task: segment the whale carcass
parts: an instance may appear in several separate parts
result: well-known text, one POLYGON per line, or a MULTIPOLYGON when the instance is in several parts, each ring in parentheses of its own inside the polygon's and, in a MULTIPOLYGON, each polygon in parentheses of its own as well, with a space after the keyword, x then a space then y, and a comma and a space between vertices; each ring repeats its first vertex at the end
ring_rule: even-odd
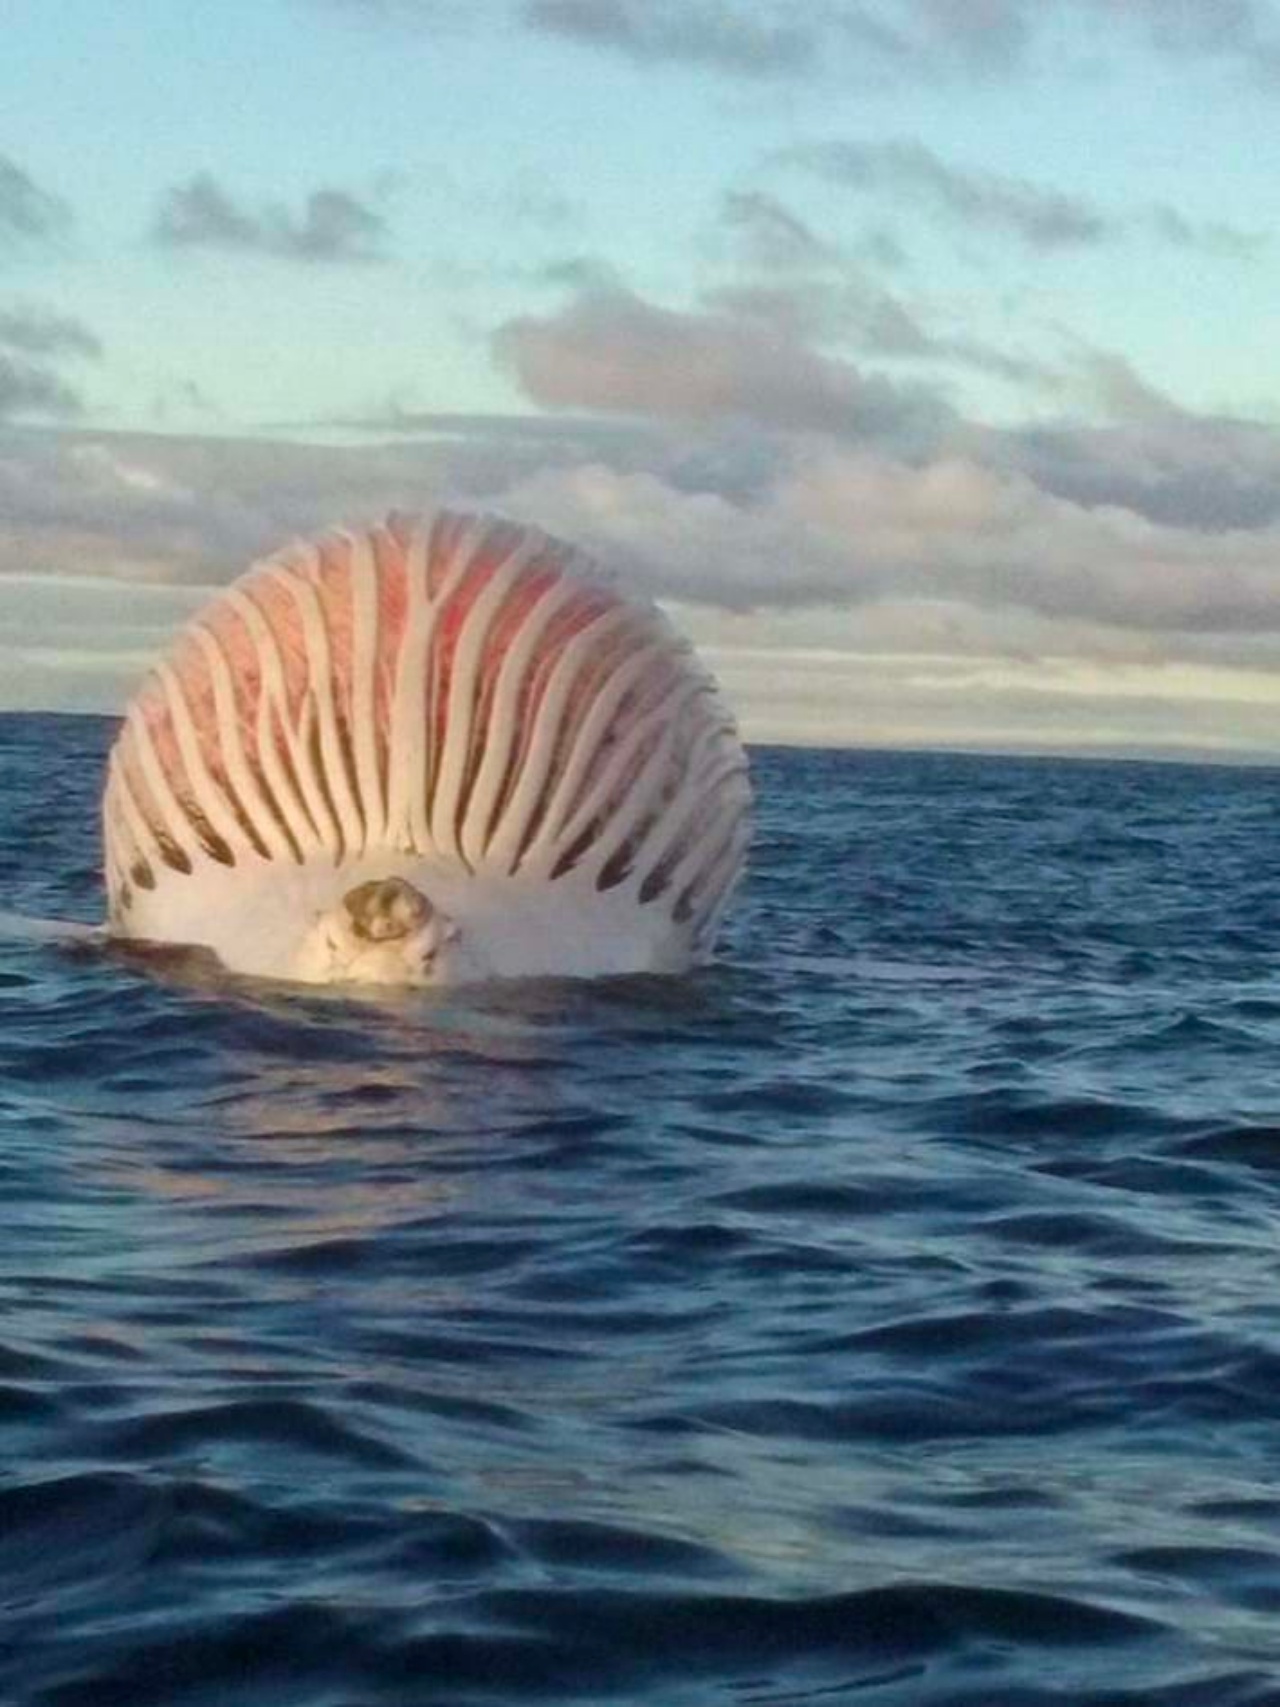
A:
POLYGON ((111 753, 103 807, 109 936, 205 948, 235 973, 314 983, 434 984, 497 977, 679 971, 707 959, 748 845, 751 796, 743 747, 711 678, 659 610, 625 595, 587 556, 539 532, 498 520, 446 512, 302 541, 254 565, 198 615, 134 697, 111 753))

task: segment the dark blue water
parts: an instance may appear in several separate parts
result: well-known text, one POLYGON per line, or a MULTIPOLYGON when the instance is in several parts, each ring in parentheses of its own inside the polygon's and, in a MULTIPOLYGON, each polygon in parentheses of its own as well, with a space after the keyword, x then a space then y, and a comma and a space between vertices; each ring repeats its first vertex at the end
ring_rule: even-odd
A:
MULTIPOLYGON (((1280 776, 1276 772, 916 756, 761 752, 758 854, 719 967, 696 977, 362 1001, 228 986, 17 938, 0 939, 0 1700, 52 1707, 376 1707, 385 1703, 840 1704, 881 1707, 1280 1703, 1280 776)), ((91 920, 99 916, 95 800, 109 725, 91 720, 0 718, 0 907, 91 920)))

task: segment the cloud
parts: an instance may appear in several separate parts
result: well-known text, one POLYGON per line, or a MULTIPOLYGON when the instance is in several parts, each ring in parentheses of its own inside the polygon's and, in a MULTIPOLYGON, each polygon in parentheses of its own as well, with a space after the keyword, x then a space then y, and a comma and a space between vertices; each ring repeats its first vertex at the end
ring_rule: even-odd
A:
POLYGON ((1038 51, 1052 48, 1056 33, 1073 24, 1088 30, 1092 49, 1123 45, 1126 37, 1166 57, 1191 63, 1217 59, 1264 81, 1280 70, 1280 34, 1271 0, 864 0, 860 3, 837 3, 829 10, 830 29, 865 48, 877 50, 886 63, 917 77, 958 70, 987 77, 1014 73, 1033 63, 1038 51))
POLYGON ((739 240, 745 261, 767 271, 781 271, 825 265, 838 258, 838 253, 829 243, 818 237, 803 219, 774 196, 758 190, 729 190, 722 198, 720 213, 722 224, 739 240))
POLYGON ((1155 48, 1171 56, 1199 59, 1213 57, 1237 62, 1255 75, 1269 80, 1280 73, 1280 26, 1271 0, 1126 0, 1124 5, 1116 8, 1114 0, 1089 0, 1093 11, 1114 12, 1138 24, 1155 48))
POLYGON ((429 447, 391 445, 366 451, 264 440, 28 430, 0 436, 0 572, 83 574, 117 580, 175 583, 220 581, 298 532, 308 533, 346 516, 358 518, 440 500, 445 466, 457 468, 450 490, 466 491, 466 457, 429 447))
POLYGON ((1280 633, 1280 436, 1258 430, 1253 452, 1255 491, 1269 482, 1271 509, 1246 523, 1187 504, 1185 519, 1154 521, 1130 503, 1154 467, 1180 453, 1184 493, 1198 471, 1204 495, 1213 467, 1208 444, 1199 463, 1185 428, 1169 424, 1162 441, 1134 430, 1073 440, 1067 427, 1033 445, 998 435, 908 458, 882 447, 812 435, 776 441, 767 455, 758 440, 614 437, 579 421, 562 441, 508 420, 491 436, 464 417, 452 439, 338 448, 265 441, 27 432, 0 441, 0 570, 174 583, 222 581, 261 552, 331 522, 449 501, 516 514, 578 539, 632 568, 639 584, 655 594, 730 608, 860 607, 890 599, 941 600, 961 607, 1171 635, 1280 633), (1112 474, 1108 501, 1095 490, 1068 491, 1071 462, 1112 474))
POLYGON ((524 0, 520 15, 534 31, 617 53, 639 64, 670 63, 684 64, 750 78, 777 79, 811 68, 819 36, 811 24, 797 22, 791 9, 736 6, 717 0, 524 0))
POLYGON ((885 73, 919 81, 959 75, 986 78, 1011 75, 1032 64, 1038 51, 1051 46, 1055 33, 1074 24, 1088 29, 1092 46, 1123 45, 1126 37, 1168 58, 1189 63, 1217 60, 1265 81, 1280 73, 1280 33, 1272 8, 1262 0, 811 0, 798 23, 794 6, 748 0, 524 0, 519 14, 532 28, 646 64, 687 64, 729 76, 779 79, 838 67, 883 79, 885 73))
POLYGON ((1258 428, 1248 450, 1256 492, 1270 483, 1272 519, 1204 526, 1190 501, 1187 521, 1153 520, 1132 505, 1156 470, 1185 497, 1233 463, 1227 429, 1184 416, 1091 432, 1063 424, 1033 446, 1016 435, 957 428, 957 442, 905 455, 882 445, 667 419, 644 430, 586 419, 450 417, 424 419, 430 439, 339 448, 265 441, 25 430, 0 433, 0 623, 0 696, 9 703, 120 707, 130 685, 204 587, 225 582, 260 554, 334 521, 357 525, 388 511, 450 503, 535 522, 595 550, 639 591, 677 603, 679 625, 700 641, 754 737, 929 745, 1275 748, 1280 657, 1280 436, 1258 428), (1068 493, 1072 468, 1114 489, 1068 493), (113 585, 98 595, 71 576, 113 585))
POLYGON ((1043 250, 1097 244, 1116 234, 1117 227, 1110 218, 1084 200, 1041 187, 1021 178, 957 170, 920 142, 901 140, 874 142, 846 140, 796 146, 774 157, 779 163, 798 166, 843 187, 911 199, 967 228, 992 230, 1014 236, 1032 248, 1043 250))
POLYGON ((707 305, 758 324, 760 336, 773 339, 783 327, 795 338, 820 344, 851 344, 860 352, 884 362, 923 364, 981 372, 1018 387, 1058 393, 1065 387, 1063 371, 1051 364, 1017 354, 965 334, 950 334, 930 329, 914 306, 851 271, 832 281, 808 280, 792 285, 740 285, 719 288, 707 294, 707 305))
POLYGON ((0 348, 0 421, 13 417, 34 415, 71 417, 80 413, 83 406, 79 394, 55 373, 33 363, 9 356, 0 348))
POLYGON ((775 82, 820 74, 834 64, 867 80, 888 72, 917 77, 957 71, 988 73, 1007 70, 1021 61, 1033 35, 1034 13, 1027 0, 813 0, 802 10, 781 0, 530 0, 521 0, 515 13, 530 29, 642 65, 688 67, 732 77, 775 82))
POLYGON ((168 190, 152 229, 153 240, 162 247, 176 249, 204 247, 255 254, 301 263, 369 262, 381 259, 388 226, 380 213, 346 191, 322 187, 309 195, 300 214, 274 204, 254 213, 240 205, 206 172, 168 190))
POLYGON ((993 465, 1023 473, 1041 489, 1087 510, 1124 510, 1158 525, 1210 535, 1254 532, 1280 526, 1280 431, 1261 424, 1144 408, 1123 424, 1096 427, 1069 423, 1023 427, 1003 433, 980 433, 971 441, 974 453, 993 465))
POLYGON ((698 1, 681 5, 671 0, 529 0, 523 10, 528 21, 637 60, 690 62, 731 75, 780 76, 830 67, 919 80, 965 75, 987 79, 1014 74, 1033 64, 1038 50, 1053 48, 1055 33, 1074 24, 1088 30, 1092 47, 1123 46, 1126 36, 1168 58, 1194 64, 1216 59, 1265 82, 1280 74, 1280 28, 1269 0, 824 0, 812 0, 798 26, 794 7, 751 0, 698 1))
POLYGON ((71 418, 83 412, 83 402, 78 391, 57 372, 54 364, 65 358, 96 358, 102 353, 99 341, 81 322, 36 305, 20 304, 0 309, 0 421, 31 416, 71 418))
POLYGON ((1280 29, 1271 0, 809 0, 802 10, 788 0, 473 0, 469 6, 462 0, 310 0, 335 16, 418 29, 513 25, 640 66, 694 70, 760 83, 831 77, 875 92, 905 82, 1008 79, 1054 61, 1075 33, 1085 38, 1091 55, 1136 47, 1187 67, 1223 66, 1264 87, 1280 77, 1280 29))
POLYGON ((1099 407, 1107 418, 1158 423, 1183 417, 1186 413, 1171 396, 1150 384, 1128 359, 1114 352, 1087 348, 1078 349, 1072 360, 1076 378, 1089 401, 1099 407))
POLYGON ((764 335, 758 318, 732 308, 681 311, 660 307, 622 288, 585 290, 557 313, 511 319, 495 333, 494 351, 533 402, 545 406, 699 422, 740 419, 773 429, 829 432, 855 438, 913 440, 934 434, 950 417, 949 408, 936 393, 923 386, 901 385, 813 349, 799 327, 779 316, 764 335))
POLYGON ((56 238, 67 229, 71 221, 70 212, 65 203, 41 187, 9 157, 0 154, 0 251, 27 242, 56 238))
POLYGON ((1212 533, 1159 525, 1119 508, 1094 509, 1054 496, 1025 476, 951 454, 912 464, 868 448, 827 444, 806 447, 751 504, 733 503, 712 493, 684 491, 653 474, 620 475, 598 466, 543 474, 503 494, 504 508, 584 541, 604 554, 632 565, 643 582, 664 595, 733 607, 868 604, 888 598, 942 599, 993 612, 1021 611, 1057 621, 1093 623, 1169 636, 1280 630, 1280 529, 1212 533))
MULTIPOLYGON (((1195 415, 1161 392, 1120 355, 1082 345, 1065 348, 1056 369, 1043 368, 933 323, 921 305, 870 280, 774 196, 742 192, 720 210, 755 273, 679 309, 652 302, 595 271, 555 309, 510 320, 494 334, 494 352, 542 415, 491 417, 429 414, 390 404, 347 426, 386 441, 338 447, 267 441, 12 431, 0 435, 0 571, 193 584, 223 579, 292 535, 397 509, 453 502, 522 517, 579 540, 626 568, 648 592, 712 608, 877 613, 892 607, 927 641, 944 609, 951 624, 976 621, 990 649, 1000 640, 1101 657, 1108 649, 1184 659, 1218 636, 1214 668, 1255 658, 1259 636, 1270 635, 1280 660, 1280 431, 1195 415), (885 362, 981 367, 1019 384, 1051 386, 1109 420, 1099 427, 1067 419, 1008 429, 968 421, 933 387, 901 383, 843 354, 848 347, 885 362)), ((77 401, 39 364, 93 353, 87 329, 30 305, 1 312, 0 411, 70 413, 77 401)))
POLYGON ((579 291, 606 291, 621 287, 623 283, 622 273, 611 262, 592 254, 572 254, 560 257, 532 268, 529 275, 534 283, 579 291))
POLYGON ((821 241, 800 217, 774 196, 759 191, 733 192, 721 198, 720 225, 733 239, 733 258, 747 273, 746 280, 709 290, 703 299, 709 306, 758 323, 763 336, 775 339, 779 333, 817 344, 851 344, 861 352, 889 361, 930 362, 982 372, 1014 385, 1061 390, 1063 377, 1050 365, 987 343, 965 333, 942 333, 928 326, 923 311, 876 280, 835 245, 821 241))
POLYGON ((506 456, 522 455, 532 467, 554 462, 581 460, 605 454, 614 464, 652 455, 662 430, 649 422, 602 418, 592 414, 544 413, 490 414, 412 409, 394 401, 362 415, 306 424, 311 427, 321 425, 385 438, 387 434, 411 435, 423 441, 465 447, 474 456, 481 447, 500 448, 506 456))
POLYGON ((1030 37, 1032 14, 1024 0, 812 0, 802 11, 780 0, 620 0, 523 0, 518 15, 532 29, 641 64, 687 66, 737 78, 780 80, 819 74, 832 63, 865 76, 886 71, 931 76, 946 69, 1003 70, 1020 59, 1030 37))
POLYGON ((9 308, 0 308, 0 348, 19 351, 29 356, 63 357, 70 356, 97 358, 102 354, 102 346, 97 337, 78 320, 35 305, 20 304, 9 308))
POLYGON ((225 581, 257 557, 297 535, 310 535, 330 525, 375 520, 392 509, 416 511, 448 502, 464 507, 480 505, 537 473, 602 457, 621 469, 652 465, 659 453, 653 431, 578 418, 448 416, 419 417, 415 431, 403 417, 397 435, 371 444, 332 446, 269 438, 11 428, 0 433, 0 574, 84 575, 116 581, 198 585, 225 581))
POLYGON ((1176 248, 1239 261, 1256 261, 1266 247, 1266 235, 1221 222, 1194 220, 1164 203, 1124 216, 1103 209, 1081 198, 1013 176, 965 170, 948 163, 925 145, 910 139, 867 140, 845 139, 799 145, 774 153, 768 164, 800 169, 844 189, 889 198, 898 209, 905 200, 968 231, 988 231, 1014 238, 1040 252, 1096 246, 1132 236, 1152 238, 1176 248))
POLYGON ((726 190, 719 199, 712 250, 724 249, 726 239, 736 265, 765 274, 843 273, 850 276, 854 267, 867 264, 894 272, 906 264, 906 255, 895 234, 884 226, 871 226, 859 232, 850 244, 839 244, 817 233, 813 225, 774 193, 758 188, 726 190))
POLYGON ((1169 206, 1161 204, 1151 209, 1149 218, 1152 229, 1159 238, 1174 247, 1246 261, 1257 260, 1267 245, 1266 233, 1247 230, 1218 221, 1193 221, 1169 206))

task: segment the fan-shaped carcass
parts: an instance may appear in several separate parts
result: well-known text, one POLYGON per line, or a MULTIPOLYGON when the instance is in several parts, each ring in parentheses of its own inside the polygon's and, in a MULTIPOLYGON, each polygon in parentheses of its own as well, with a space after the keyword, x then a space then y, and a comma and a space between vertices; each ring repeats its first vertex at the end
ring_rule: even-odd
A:
POLYGON ((420 984, 499 976, 676 971, 707 958, 747 844, 750 792, 742 746, 711 679, 658 610, 623 596, 587 557, 543 534, 499 521, 441 513, 428 523, 395 517, 369 531, 331 534, 261 561, 211 602, 135 696, 112 752, 103 810, 111 935, 206 948, 237 973, 306 981, 420 984))

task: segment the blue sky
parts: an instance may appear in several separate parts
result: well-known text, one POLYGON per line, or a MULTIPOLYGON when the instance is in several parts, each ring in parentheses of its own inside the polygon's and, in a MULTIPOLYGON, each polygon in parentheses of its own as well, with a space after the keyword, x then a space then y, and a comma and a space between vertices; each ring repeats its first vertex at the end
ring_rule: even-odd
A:
POLYGON ((1280 250, 1274 230, 1280 8, 1263 0, 681 0, 136 0, 127 8, 12 0, 0 91, 0 704, 118 709, 147 658, 212 587, 295 531, 443 501, 499 509, 584 540, 669 604, 711 656, 751 736, 797 740, 1278 755, 1280 682, 1280 250))

